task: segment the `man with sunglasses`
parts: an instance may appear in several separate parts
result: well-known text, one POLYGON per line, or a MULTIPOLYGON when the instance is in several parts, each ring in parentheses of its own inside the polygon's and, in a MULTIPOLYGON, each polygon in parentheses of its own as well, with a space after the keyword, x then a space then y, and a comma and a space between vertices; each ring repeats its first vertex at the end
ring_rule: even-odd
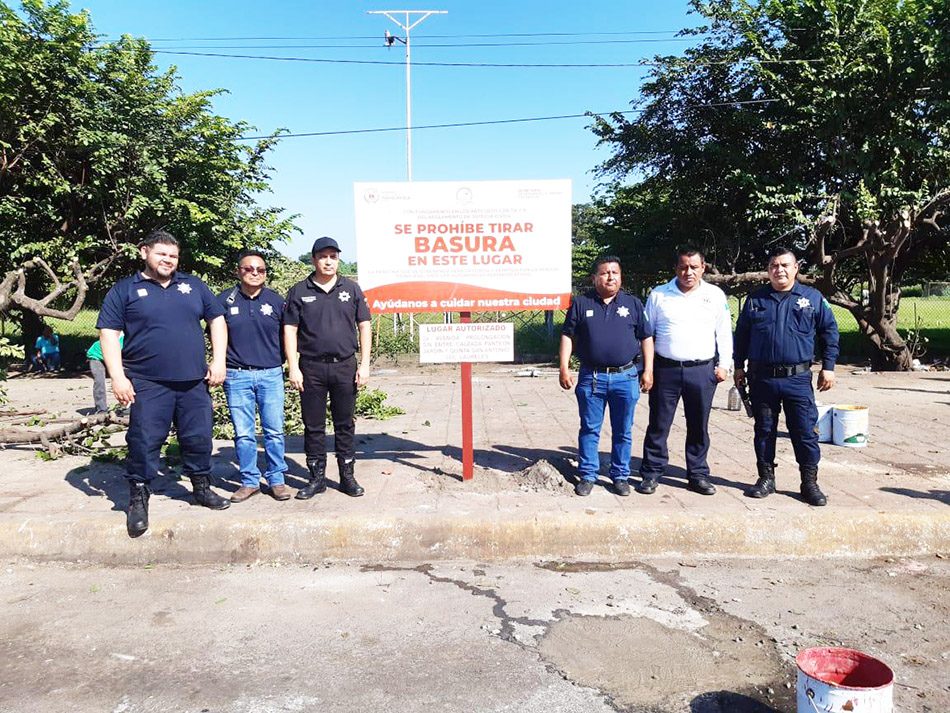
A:
POLYGON ((263 474, 272 497, 282 501, 290 499, 292 491, 285 483, 284 398, 283 356, 281 346, 281 318, 285 302, 280 295, 266 287, 267 268, 264 256, 256 250, 244 250, 239 254, 237 273, 239 284, 220 293, 218 299, 224 311, 228 329, 228 339, 224 388, 235 433, 234 442, 241 478, 241 486, 231 497, 231 502, 240 503, 260 492, 262 474, 258 464, 255 415, 259 414, 263 433, 266 470, 263 474))

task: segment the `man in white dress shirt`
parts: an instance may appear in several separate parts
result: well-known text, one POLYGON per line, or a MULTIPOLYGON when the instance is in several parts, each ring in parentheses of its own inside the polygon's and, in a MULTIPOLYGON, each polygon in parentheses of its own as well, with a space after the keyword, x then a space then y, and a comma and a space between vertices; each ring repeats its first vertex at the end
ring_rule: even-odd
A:
POLYGON ((642 463, 640 469, 641 482, 635 487, 641 494, 653 494, 668 462, 667 440, 678 403, 682 397, 687 427, 686 442, 686 463, 689 488, 704 495, 713 495, 716 489, 710 481, 707 454, 709 449, 708 418, 717 384, 726 379, 732 358, 731 314, 723 290, 701 280, 706 267, 703 253, 695 247, 683 247, 677 253, 674 279, 653 289, 647 300, 645 312, 653 328, 655 341, 654 384, 649 394, 649 421, 644 440, 642 463))

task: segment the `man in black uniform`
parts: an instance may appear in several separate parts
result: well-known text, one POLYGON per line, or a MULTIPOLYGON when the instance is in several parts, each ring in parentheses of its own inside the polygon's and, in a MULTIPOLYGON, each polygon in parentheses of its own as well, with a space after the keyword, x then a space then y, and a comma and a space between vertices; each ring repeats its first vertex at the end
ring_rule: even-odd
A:
POLYGON ((753 498, 764 498, 775 491, 775 458, 778 417, 784 405, 786 420, 801 478, 800 492, 806 502, 814 506, 823 506, 828 501, 817 485, 818 465, 820 458, 817 424, 818 416, 811 379, 811 361, 815 355, 816 337, 821 347, 822 364, 817 381, 818 391, 826 391, 835 385, 835 365, 838 354, 838 328, 829 304, 816 289, 802 285, 797 280, 799 267, 796 256, 788 248, 777 248, 770 253, 768 269, 770 284, 750 293, 737 320, 734 343, 735 383, 741 388, 748 379, 755 420, 754 445, 757 459, 758 481, 746 494, 753 498))
POLYGON ((190 477, 196 502, 211 509, 225 509, 231 503, 210 490, 210 459, 212 448, 212 402, 208 388, 224 382, 227 329, 222 308, 211 291, 200 279, 177 271, 179 252, 178 239, 164 231, 155 231, 140 246, 140 255, 146 264, 142 271, 117 283, 106 296, 97 321, 104 360, 112 382, 113 393, 121 405, 131 405, 127 436, 128 456, 126 467, 131 491, 126 526, 131 537, 138 537, 148 529, 149 484, 158 473, 161 448, 174 421, 181 451, 182 473, 190 477), (209 326, 212 348, 211 366, 206 365, 203 321, 209 326), (123 331, 126 335, 120 348, 119 337, 123 331))
POLYGON ((355 497, 363 495, 364 490, 355 480, 354 413, 357 389, 368 382, 372 331, 369 309, 361 289, 353 280, 338 275, 340 249, 334 238, 322 237, 315 241, 312 250, 312 260, 315 270, 309 277, 293 286, 287 294, 284 317, 284 345, 288 363, 290 384, 301 393, 301 405, 305 431, 305 454, 311 481, 295 495, 297 499, 308 499, 326 490, 326 453, 325 422, 328 395, 334 428, 336 454, 340 478, 340 488, 345 494, 355 497), (358 365, 355 354, 358 348, 360 356, 358 365))

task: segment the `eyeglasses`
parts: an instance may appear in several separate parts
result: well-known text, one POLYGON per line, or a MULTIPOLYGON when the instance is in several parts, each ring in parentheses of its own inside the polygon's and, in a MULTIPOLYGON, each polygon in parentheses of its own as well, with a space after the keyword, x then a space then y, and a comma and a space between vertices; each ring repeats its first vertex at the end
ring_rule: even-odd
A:
POLYGON ((241 266, 240 271, 246 274, 266 274, 267 270, 266 266, 260 267, 255 267, 253 266, 249 267, 241 266))

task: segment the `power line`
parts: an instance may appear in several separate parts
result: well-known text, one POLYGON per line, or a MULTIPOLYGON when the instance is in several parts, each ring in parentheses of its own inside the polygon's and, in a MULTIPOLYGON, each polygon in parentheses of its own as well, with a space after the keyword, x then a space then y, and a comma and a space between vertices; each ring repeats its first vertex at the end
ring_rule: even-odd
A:
MULTIPOLYGON (((492 125, 497 125, 583 118, 605 115, 644 113, 643 109, 631 110, 604 112, 587 112, 580 114, 558 115, 472 122, 461 122, 414 126, 413 130, 470 127, 492 125)), ((292 133, 281 134, 278 138, 292 138, 330 136, 405 131, 405 127, 381 127, 377 128, 314 132, 292 133)), ((686 107, 690 109, 750 105, 769 103, 780 101, 776 99, 758 99, 693 105, 686 107)), ((246 141, 273 138, 267 135, 241 137, 237 140, 246 141)))
MULTIPOLYGON (((445 49, 531 47, 607 45, 682 42, 697 42, 696 38, 648 38, 617 40, 545 41, 532 42, 458 43, 447 44, 422 42, 415 45, 419 47, 445 49)), ((371 44, 299 44, 231 45, 162 46, 160 50, 207 49, 369 49, 376 49, 383 46, 378 41, 371 44)))
MULTIPOLYGON (((419 39, 453 39, 476 38, 482 39, 497 38, 565 37, 620 36, 629 36, 671 34, 677 34, 683 30, 655 30, 648 31, 575 32, 523 33, 471 34, 441 34, 419 35, 419 39)), ((144 38, 151 42, 198 41, 297 41, 378 40, 378 35, 360 36, 229 36, 205 37, 149 38, 144 38)))

